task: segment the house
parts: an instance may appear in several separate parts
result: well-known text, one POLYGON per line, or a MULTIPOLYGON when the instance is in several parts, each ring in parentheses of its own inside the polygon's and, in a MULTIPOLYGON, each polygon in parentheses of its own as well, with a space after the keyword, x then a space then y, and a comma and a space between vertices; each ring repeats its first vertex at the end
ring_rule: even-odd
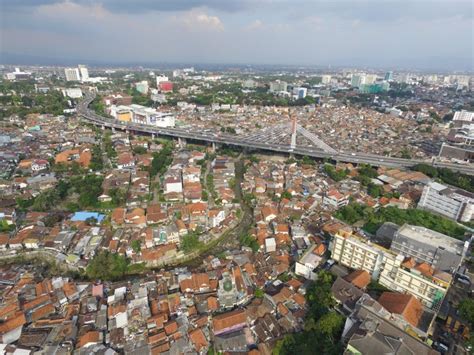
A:
POLYGON ((84 348, 101 343, 102 343, 102 339, 103 337, 101 332, 97 331, 93 331, 91 330, 79 337, 76 347, 79 348, 84 348))
POLYGON ((188 232, 188 231, 185 224, 182 220, 179 219, 175 221, 176 226, 178 231, 179 236, 183 236, 187 234, 188 232))
POLYGON ((16 215, 15 208, 7 207, 2 207, 4 208, 0 208, 0 220, 9 225, 15 224, 16 222, 16 215))
POLYGON ((348 196, 341 193, 337 190, 336 189, 332 189, 327 192, 327 193, 324 199, 324 204, 331 207, 338 209, 349 204, 349 200, 348 196))
POLYGON ((181 280, 180 285, 181 292, 195 293, 208 292, 211 288, 210 282, 209 275, 205 273, 194 273, 189 278, 181 280))
POLYGON ((209 344, 203 332, 200 328, 197 328, 189 333, 189 338, 193 344, 197 352, 200 353, 206 352, 209 345, 209 344))
POLYGON ((349 314, 356 308, 356 304, 359 300, 365 293, 360 289, 344 279, 338 276, 336 280, 331 287, 331 293, 338 303, 342 305, 344 311, 349 314))
POLYGON ((164 184, 164 192, 165 194, 174 193, 182 193, 183 189, 182 182, 180 176, 176 175, 174 176, 169 176, 165 179, 164 184))
POLYGON ((135 160, 131 152, 124 152, 120 154, 119 155, 117 159, 117 168, 120 169, 133 169, 135 166, 135 160))
POLYGON ((76 162, 83 167, 86 168, 88 167, 92 158, 92 154, 90 149, 86 148, 84 149, 74 149, 66 150, 57 154, 55 157, 55 164, 71 164, 72 162, 76 162))
POLYGON ((39 159, 37 159, 32 162, 31 167, 32 172, 37 172, 48 169, 49 164, 47 160, 39 159))
POLYGON ((225 219, 225 211, 222 209, 214 209, 208 211, 208 219, 209 227, 211 228, 215 228, 221 225, 221 224, 225 219))
POLYGON ((124 220, 126 224, 130 224, 141 228, 146 226, 146 222, 145 211, 141 208, 136 208, 131 211, 125 214, 125 216, 124 220))
POLYGON ((265 241, 265 250, 267 253, 271 252, 275 252, 276 250, 276 242, 275 238, 266 238, 265 241))
POLYGON ((195 203, 191 203, 184 206, 182 210, 182 216, 183 220, 185 220, 189 222, 200 223, 204 225, 206 224, 207 214, 207 203, 201 202, 197 202, 195 203))
POLYGON ((14 316, 0 323, 0 339, 2 343, 6 344, 10 344, 16 341, 20 338, 22 332, 22 328, 26 321, 25 316, 23 312, 18 311, 14 316))
POLYGON ((361 289, 365 289, 370 283, 371 281, 371 277, 369 273, 365 270, 356 270, 343 278, 347 281, 351 283, 355 286, 361 289))
POLYGON ((212 323, 212 328, 215 336, 224 334, 228 334, 239 330, 243 328, 247 325, 247 321, 246 314, 245 310, 239 309, 234 311, 225 313, 217 316, 213 318, 212 323))
POLYGON ((391 316, 397 316, 402 318, 413 326, 417 327, 423 314, 423 306, 421 302, 415 297, 413 295, 397 293, 398 292, 384 292, 377 301, 393 315, 391 316))
POLYGON ((277 209, 273 207, 266 206, 261 209, 261 214, 264 221, 268 223, 277 217, 278 213, 277 209))
POLYGON ((125 221, 125 209, 123 208, 115 208, 112 212, 111 219, 112 225, 116 227, 117 226, 123 225, 125 221))
POLYGON ((202 198, 202 187, 200 182, 185 182, 184 185, 183 191, 184 197, 186 202, 199 202, 202 198))
POLYGON ((153 224, 162 223, 166 221, 168 217, 166 212, 161 211, 161 206, 158 204, 152 204, 147 206, 147 212, 146 217, 148 225, 149 224, 153 224))
POLYGON ((295 263, 295 274, 303 277, 310 280, 316 280, 317 276, 315 270, 321 263, 323 259, 319 252, 318 248, 320 245, 324 247, 324 244, 315 244, 309 249, 305 253, 300 260, 295 263))
POLYGON ((192 166, 188 166, 183 169, 182 174, 183 182, 186 183, 200 182, 201 170, 199 167, 192 166))

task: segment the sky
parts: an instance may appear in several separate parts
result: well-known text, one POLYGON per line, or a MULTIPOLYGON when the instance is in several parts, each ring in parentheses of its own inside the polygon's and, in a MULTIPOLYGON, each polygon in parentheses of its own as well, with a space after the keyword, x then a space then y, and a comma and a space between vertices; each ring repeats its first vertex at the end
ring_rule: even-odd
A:
POLYGON ((337 66, 363 66, 381 68, 403 68, 465 70, 473 70, 474 54, 474 2, 470 0, 186 0, 0 0, 0 63, 13 58, 46 58, 56 61, 92 61, 104 63, 208 63, 337 66))

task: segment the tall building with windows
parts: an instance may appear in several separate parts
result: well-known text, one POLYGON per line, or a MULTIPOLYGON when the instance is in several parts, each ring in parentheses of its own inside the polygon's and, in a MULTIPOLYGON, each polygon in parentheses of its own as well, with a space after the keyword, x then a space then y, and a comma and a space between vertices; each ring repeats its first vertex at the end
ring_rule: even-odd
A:
POLYGON ((366 78, 365 74, 353 74, 351 80, 351 86, 359 88, 361 86, 366 83, 366 78))
POLYGON ((365 270, 370 274, 372 279, 391 290, 411 294, 418 298, 426 307, 433 309, 438 310, 450 285, 452 278, 451 274, 437 269, 425 262, 420 263, 413 259, 384 248, 371 242, 364 238, 345 232, 347 233, 337 233, 334 235, 330 245, 330 250, 332 254, 332 258, 339 263, 347 267, 358 270, 365 270))
POLYGON ((469 246, 469 242, 465 242, 450 237, 423 227, 405 224, 395 232, 390 249, 396 253, 401 254, 405 256, 414 258, 417 262, 421 263, 425 262, 431 265, 436 269, 452 273, 456 271, 460 265, 466 253, 469 246))
POLYGON ((78 68, 65 68, 65 73, 66 81, 80 81, 81 79, 80 72, 78 68))
POLYGON ((436 182, 431 182, 425 186, 421 197, 418 203, 418 208, 428 210, 457 221, 465 222, 469 222, 474 219, 474 194, 464 190, 452 188, 436 182))
POLYGON ((84 82, 89 80, 89 75, 87 67, 84 65, 78 65, 78 67, 80 74, 80 80, 84 82))
POLYGON ((393 72, 391 71, 389 71, 385 73, 384 80, 387 81, 392 81, 393 79, 393 72))
POLYGON ((277 80, 278 81, 272 82, 270 84, 270 92, 286 92, 288 84, 286 82, 277 80))

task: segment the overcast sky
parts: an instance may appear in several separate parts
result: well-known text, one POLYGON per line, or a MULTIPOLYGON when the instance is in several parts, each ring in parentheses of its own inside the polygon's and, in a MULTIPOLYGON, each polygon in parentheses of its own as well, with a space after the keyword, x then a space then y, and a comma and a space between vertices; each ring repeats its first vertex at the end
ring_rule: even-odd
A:
POLYGON ((274 64, 315 65, 431 68, 472 70, 474 58, 473 0, 202 0, 0 0, 0 24, 1 32, 0 51, 3 55, 10 54, 69 60, 90 60, 113 63, 130 62, 158 63, 162 62, 199 63, 274 64))

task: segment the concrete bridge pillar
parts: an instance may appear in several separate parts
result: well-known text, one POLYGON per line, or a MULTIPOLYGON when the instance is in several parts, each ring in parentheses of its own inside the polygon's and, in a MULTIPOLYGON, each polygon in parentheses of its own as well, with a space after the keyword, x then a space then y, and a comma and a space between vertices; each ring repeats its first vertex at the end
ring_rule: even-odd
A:
POLYGON ((215 142, 212 142, 211 148, 212 146, 212 152, 215 153, 216 151, 217 146, 215 142))
POLYGON ((178 137, 178 145, 180 148, 184 148, 186 145, 186 140, 184 138, 178 137))
POLYGON ((156 136, 153 132, 151 135, 153 140, 157 137, 156 136))
POLYGON ((102 130, 105 130, 105 126, 103 124, 101 127, 102 130))
POLYGON ((115 133, 115 127, 112 127, 112 133, 115 133))

